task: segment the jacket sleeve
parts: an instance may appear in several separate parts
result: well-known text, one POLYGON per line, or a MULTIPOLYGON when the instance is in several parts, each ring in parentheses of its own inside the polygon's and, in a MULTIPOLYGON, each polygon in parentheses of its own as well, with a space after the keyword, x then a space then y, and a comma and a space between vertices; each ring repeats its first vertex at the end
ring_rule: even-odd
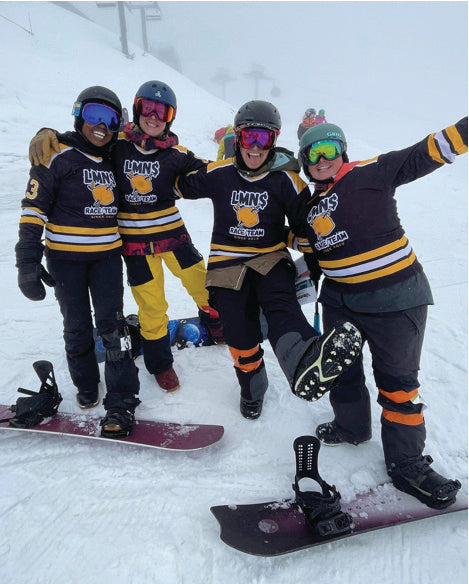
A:
POLYGON ((383 174, 386 183, 394 188, 413 181, 430 173, 446 164, 454 162, 456 156, 467 152, 467 116, 455 124, 435 133, 431 134, 423 140, 408 148, 382 155, 378 157, 378 167, 383 174))
POLYGON ((301 253, 311 253, 314 252, 308 239, 304 237, 299 237, 291 230, 289 226, 285 226, 284 236, 284 240, 288 247, 292 249, 301 253))
POLYGON ((285 226, 284 231, 284 239, 288 247, 302 253, 306 264, 310 274, 311 279, 316 283, 318 282, 322 274, 321 268, 319 266, 317 255, 314 251, 308 239, 306 238, 297 237, 293 231, 291 230, 289 226, 285 226))
POLYGON ((57 187, 57 181, 55 174, 51 168, 42 165, 31 167, 29 179, 25 196, 21 201, 22 210, 19 225, 19 241, 39 242, 42 238, 44 227, 47 222, 48 216, 53 206, 57 187))
POLYGON ((200 168, 178 176, 175 183, 175 192, 177 196, 187 199, 192 199, 207 198, 208 186, 207 168, 205 164, 200 168))
POLYGON ((309 188, 306 183, 302 180, 296 172, 288 171, 289 180, 285 189, 285 203, 286 213, 290 227, 296 238, 300 238, 307 239, 308 233, 307 217, 309 212, 309 208, 308 204, 311 200, 311 193, 309 188))
POLYGON ((184 157, 183 165, 181 170, 181 174, 186 174, 191 172, 196 171, 204 167, 208 164, 208 161, 196 156, 192 151, 189 150, 183 155, 184 157))

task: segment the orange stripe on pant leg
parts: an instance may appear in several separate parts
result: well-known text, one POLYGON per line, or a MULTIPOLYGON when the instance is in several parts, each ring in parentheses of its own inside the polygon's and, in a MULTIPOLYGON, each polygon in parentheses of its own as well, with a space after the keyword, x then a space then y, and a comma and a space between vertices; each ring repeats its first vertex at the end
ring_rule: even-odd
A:
POLYGON ((240 364, 239 359, 244 358, 250 357, 256 354, 259 350, 259 345, 256 345, 254 348, 246 350, 239 350, 233 347, 229 347, 230 352, 234 362, 235 367, 245 372, 249 372, 254 370, 258 368, 262 362, 262 357, 258 360, 254 362, 248 363, 240 364))
POLYGON ((403 424, 403 425, 416 426, 424 423, 424 417, 422 413, 416 414, 403 414, 396 412, 388 410, 383 409, 382 415, 387 421, 392 422, 403 424))
POLYGON ((379 393, 391 401, 395 403, 404 403, 408 401, 413 401, 418 395, 418 388, 408 392, 401 390, 393 392, 389 392, 379 389, 379 393))

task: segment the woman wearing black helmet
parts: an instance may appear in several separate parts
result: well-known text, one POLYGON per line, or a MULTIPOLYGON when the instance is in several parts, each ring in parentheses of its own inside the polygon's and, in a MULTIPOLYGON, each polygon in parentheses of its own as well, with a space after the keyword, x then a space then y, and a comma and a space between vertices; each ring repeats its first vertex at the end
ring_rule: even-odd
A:
POLYGON ((121 253, 122 244, 117 225, 117 197, 116 181, 110 159, 110 146, 116 141, 121 122, 122 109, 118 97, 106 87, 94 86, 80 92, 73 109, 75 131, 58 135, 58 152, 47 166, 32 166, 26 194, 22 202, 22 212, 19 228, 19 240, 15 247, 18 272, 18 283, 23 295, 32 300, 42 300, 46 296, 42 281, 53 287, 63 316, 65 345, 70 375, 78 391, 77 400, 80 408, 90 408, 98 404, 99 370, 94 350, 93 330, 90 297, 94 308, 96 326, 106 348, 105 379, 107 394, 103 402, 107 414, 102 423, 103 435, 118 436, 127 435, 131 431, 134 411, 138 403, 139 384, 137 370, 130 352, 120 348, 126 333, 119 317, 123 310, 123 279, 121 253), (44 229, 48 273, 41 264, 44 246, 40 243, 44 229))
MULTIPOLYGON (((457 123, 408 148, 378 156, 366 161, 348 162, 346 139, 341 128, 333 124, 320 125, 307 130, 300 139, 300 156, 305 174, 315 183, 316 188, 308 214, 309 238, 325 277, 320 296, 323 307, 324 327, 331 326, 345 318, 358 326, 370 348, 374 376, 379 392, 378 403, 383 407, 381 420, 383 449, 387 470, 397 488, 416 497, 430 507, 443 508, 454 503, 460 483, 445 478, 431 469, 431 458, 423 455, 426 434, 422 403, 419 397, 418 371, 427 315, 427 305, 434 304, 429 284, 400 223, 394 196, 396 187, 417 179, 453 161, 456 155, 467 152, 467 117, 457 123)), ((335 415, 334 421, 319 425, 315 432, 325 444, 358 443, 371 439, 371 419, 369 394, 366 386, 362 359, 357 359, 354 364, 339 380, 329 396, 335 415)))
POLYGON ((241 390, 240 410, 243 416, 250 419, 259 418, 268 384, 261 345, 262 337, 259 316, 261 307, 268 323, 268 338, 294 393, 305 399, 316 399, 326 392, 340 372, 346 369, 360 351, 360 337, 354 326, 343 325, 320 338, 304 316, 296 298, 294 282, 295 268, 284 242, 285 217, 299 235, 306 232, 304 218, 310 195, 308 187, 298 176, 299 169, 297 161, 289 151, 275 146, 281 126, 280 114, 272 103, 256 100, 245 103, 235 116, 234 125, 236 137, 235 158, 215 162, 188 176, 179 178, 177 184, 182 196, 193 199, 210 197, 214 208, 214 222, 208 266, 207 281, 223 324, 225 339, 229 346, 241 390))
MULTIPOLYGON (((203 257, 194 246, 174 201, 173 186, 178 175, 196 170, 205 165, 206 161, 195 157, 193 153, 178 144, 178 137, 170 130, 177 113, 176 97, 173 90, 164 82, 153 80, 142 84, 135 94, 133 109, 133 122, 126 124, 112 152, 114 170, 120 195, 118 221, 129 283, 139 308, 140 329, 143 341, 143 354, 146 367, 164 391, 175 391, 179 386, 179 379, 173 367, 173 358, 167 326, 168 320, 164 285, 163 262, 182 283, 197 305, 200 319, 206 326, 215 342, 223 343, 223 334, 217 311, 210 307, 205 283, 206 271, 203 257)), ((53 145, 54 133, 50 132, 36 136, 37 144, 31 147, 31 157, 41 162, 47 161, 50 140, 53 145)))

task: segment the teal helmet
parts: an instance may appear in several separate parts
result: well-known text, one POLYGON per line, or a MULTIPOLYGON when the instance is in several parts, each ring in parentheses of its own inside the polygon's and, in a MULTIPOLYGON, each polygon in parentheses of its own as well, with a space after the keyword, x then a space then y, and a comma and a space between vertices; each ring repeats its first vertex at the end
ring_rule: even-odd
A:
POLYGON ((336 140, 342 144, 342 154, 344 162, 348 162, 347 149, 347 144, 344 132, 339 126, 331 123, 327 123, 325 124, 317 125, 310 128, 301 136, 299 143, 299 151, 298 158, 302 165, 305 173, 311 180, 312 178, 309 173, 308 166, 304 161, 303 152, 311 147, 313 143, 325 140, 336 140))

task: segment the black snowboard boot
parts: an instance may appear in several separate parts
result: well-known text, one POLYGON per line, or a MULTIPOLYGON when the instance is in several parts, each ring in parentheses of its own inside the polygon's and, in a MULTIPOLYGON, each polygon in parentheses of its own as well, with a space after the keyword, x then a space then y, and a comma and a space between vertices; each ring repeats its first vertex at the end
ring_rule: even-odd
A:
POLYGON ((79 390, 76 397, 78 404, 81 409, 89 409, 98 405, 99 401, 99 393, 98 388, 94 388, 89 390, 79 390))
POLYGON ((429 455, 410 458, 398 464, 391 463, 388 473, 391 478, 394 485, 397 489, 413 496, 428 506, 435 509, 443 509, 453 504, 456 500, 456 495, 462 484, 457 480, 451 480, 444 477, 433 470, 429 465, 434 461, 429 455))
POLYGON ((346 443, 344 439, 340 435, 337 430, 336 423, 332 421, 330 422, 324 423, 317 426, 315 433, 318 439, 324 444, 331 446, 335 446, 346 443))
POLYGON ((318 439, 324 444, 330 446, 335 446, 343 444, 350 444, 357 445, 370 439, 371 436, 360 441, 356 440, 349 441, 343 436, 337 426, 335 421, 328 422, 318 425, 315 432, 318 439))
POLYGON ((317 338, 300 362, 296 372, 292 390, 295 395, 308 401, 315 401, 320 398, 334 386, 339 376, 349 368, 360 353, 362 341, 360 331, 352 324, 347 322, 335 327, 330 331, 317 338))
POLYGON ((136 396, 132 396, 119 394, 108 394, 102 402, 106 410, 106 415, 100 423, 101 427, 101 436, 111 438, 120 438, 125 437, 131 434, 133 426, 135 409, 141 402, 136 396))
POLYGON ((241 397, 240 402, 240 411, 244 418, 249 419, 256 419, 260 417, 262 409, 263 403, 263 399, 253 401, 249 401, 241 397))

